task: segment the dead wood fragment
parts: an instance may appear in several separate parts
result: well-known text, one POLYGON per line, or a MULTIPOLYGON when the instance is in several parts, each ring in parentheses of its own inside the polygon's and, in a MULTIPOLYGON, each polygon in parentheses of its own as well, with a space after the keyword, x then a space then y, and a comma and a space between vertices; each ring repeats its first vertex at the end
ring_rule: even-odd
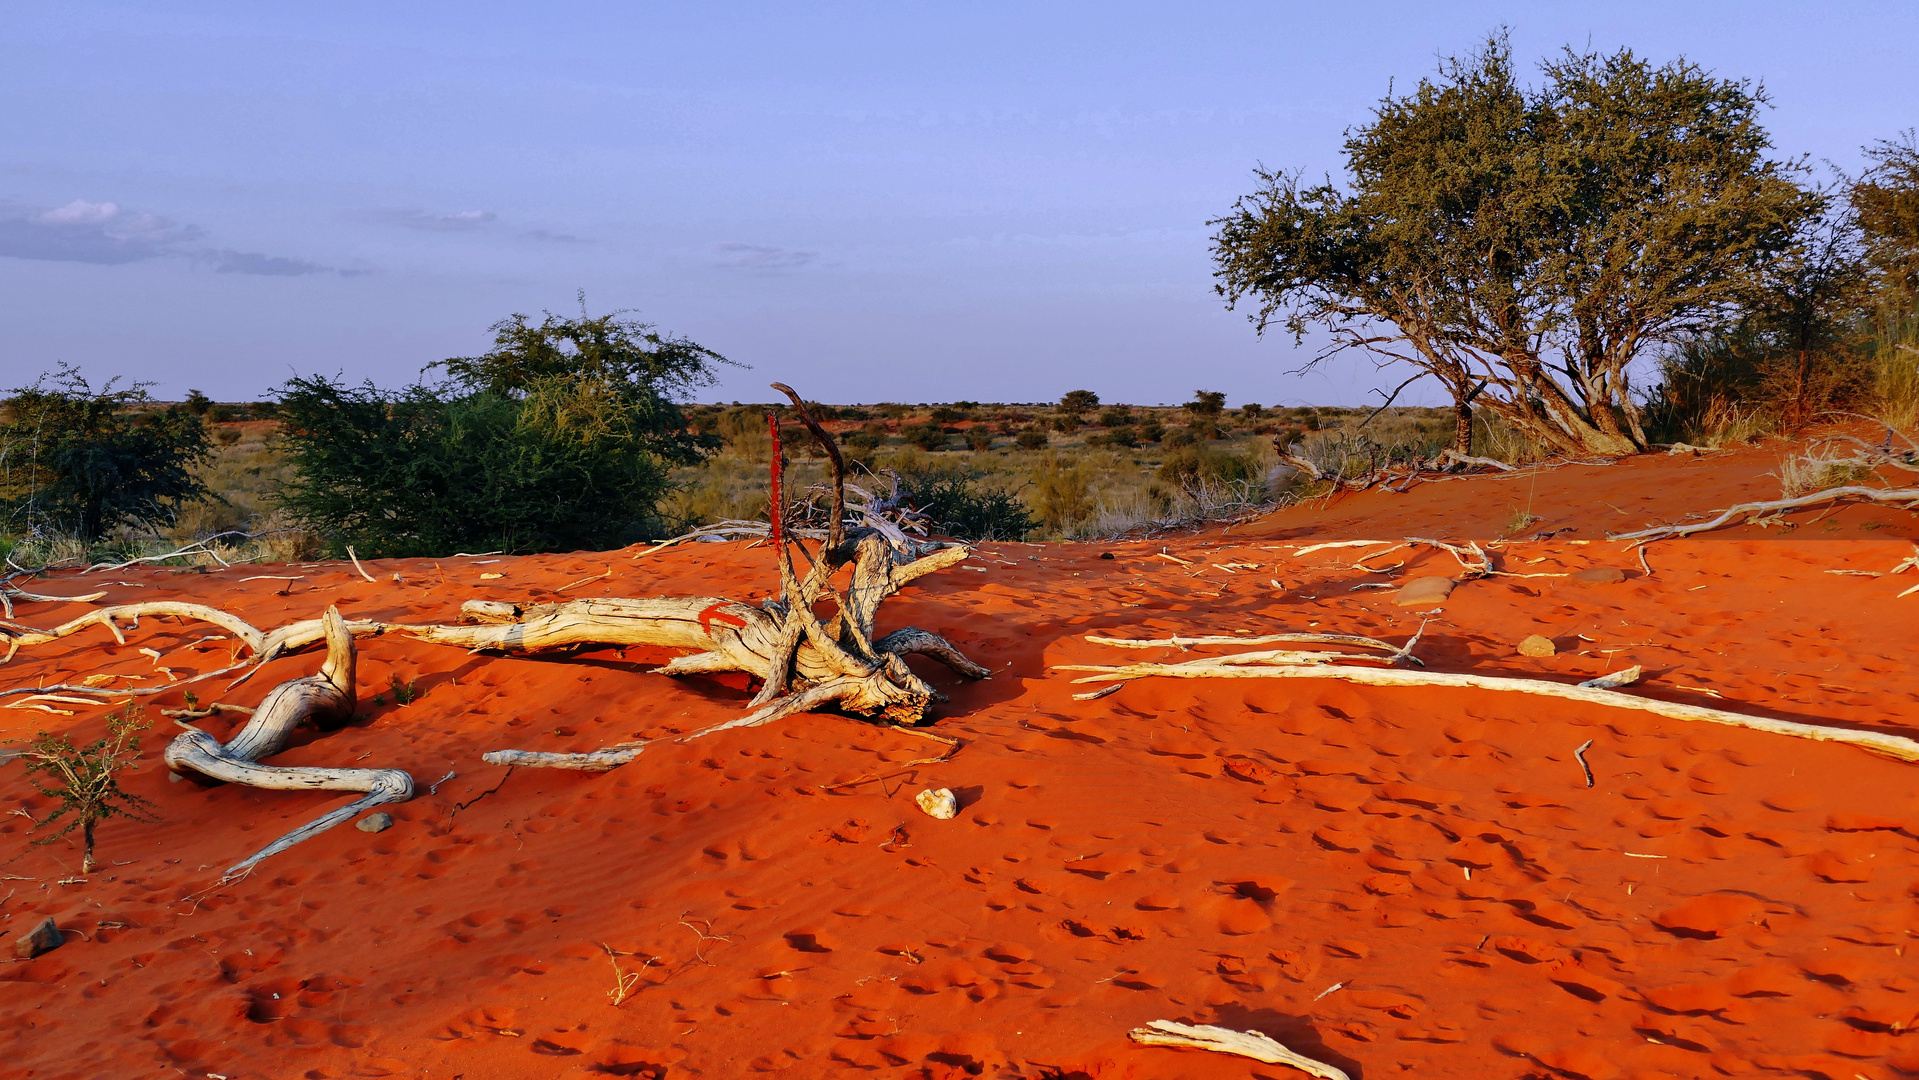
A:
POLYGON ((1851 501, 1868 502, 1908 509, 1919 509, 1919 488, 1890 489, 1872 488, 1854 485, 1827 489, 1794 498, 1738 504, 1723 511, 1708 521, 1684 525, 1665 525, 1633 532, 1608 534, 1610 540, 1642 544, 1714 530, 1743 522, 1752 515, 1774 513, 1832 502, 1851 501))
POLYGON ((1375 649, 1391 654, 1390 658, 1406 659, 1423 667, 1423 662, 1404 652, 1403 648, 1381 640, 1356 635, 1301 633, 1284 633, 1258 636, 1231 636, 1223 635, 1150 639, 1114 638, 1090 635, 1086 639, 1089 643, 1136 649, 1174 647, 1183 651, 1192 646, 1249 645, 1285 642, 1335 644, 1375 649))
POLYGON ((217 625, 238 637, 253 651, 258 651, 265 636, 261 631, 235 616, 221 610, 204 605, 175 601, 156 601, 112 606, 91 611, 49 630, 41 630, 13 623, 0 623, 0 636, 6 639, 8 647, 6 659, 10 659, 18 648, 42 644, 63 638, 95 625, 104 625, 120 644, 126 644, 126 639, 118 623, 123 620, 136 628, 142 615, 167 615, 207 622, 217 625))
POLYGON ((1301 1055, 1256 1030, 1242 1032, 1211 1025, 1190 1025, 1167 1020, 1156 1020, 1129 1032, 1129 1038, 1142 1045, 1186 1049, 1198 1049, 1244 1057, 1270 1064, 1286 1065, 1323 1080, 1350 1080, 1347 1073, 1331 1065, 1301 1055))
POLYGON ((1077 683, 1120 681, 1154 676, 1182 678, 1278 678, 1333 679, 1371 685, 1402 687, 1440 686, 1524 693, 1647 712, 1673 719, 1721 724, 1798 738, 1847 744, 1897 760, 1919 762, 1919 741, 1879 732, 1806 724, 1636 696, 1608 688, 1639 677, 1637 667, 1576 686, 1542 680, 1456 673, 1346 667, 1332 661, 1357 658, 1377 662, 1378 658, 1324 653, 1286 653, 1275 651, 1163 664, 1142 663, 1112 666, 1086 665, 1052 665, 1057 670, 1095 672, 1073 681, 1077 683))
POLYGON ((1462 580, 1470 580, 1495 573, 1495 569, 1490 555, 1476 542, 1469 542, 1463 547, 1442 541, 1417 537, 1405 537, 1405 543, 1426 545, 1450 552, 1466 573, 1462 580))
POLYGON ((348 545, 345 550, 358 574, 368 582, 378 584, 377 579, 373 578, 365 569, 360 562, 352 546, 348 545))
POLYGON ((329 608, 323 621, 328 653, 320 673, 280 684, 271 691, 236 735, 224 746, 209 733, 195 729, 183 732, 169 744, 162 758, 176 774, 196 774, 207 779, 272 790, 324 790, 364 792, 362 796, 286 834, 225 871, 223 881, 244 873, 258 862, 353 817, 374 805, 410 800, 414 789, 410 775, 400 770, 271 766, 257 763, 284 750, 295 729, 305 724, 336 725, 350 718, 354 704, 355 651, 350 631, 336 608, 329 608))
POLYGON ((1585 757, 1586 752, 1592 747, 1594 740, 1588 739, 1575 749, 1574 756, 1583 770, 1587 789, 1595 786, 1595 776, 1585 757))
MULTIPOLYGON (((414 627, 390 624, 384 630, 463 647, 528 651, 577 644, 651 645, 697 650, 659 669, 672 675, 742 671, 764 680, 747 715, 672 739, 683 742, 735 728, 756 726, 829 704, 896 724, 917 724, 941 695, 906 666, 906 655, 927 655, 969 678, 990 678, 990 670, 971 661, 944 637, 916 628, 902 628, 874 641, 874 622, 881 602, 919 576, 966 559, 966 547, 911 542, 900 530, 868 525, 847 529, 844 466, 836 445, 793 388, 776 383, 834 465, 833 503, 817 551, 811 551, 785 526, 784 465, 778 416, 767 413, 772 446, 768 534, 780 572, 781 598, 756 607, 712 597, 581 601, 525 608, 468 604, 465 613, 495 623, 484 627, 414 627), (812 561, 804 579, 796 573, 790 550, 795 545, 812 561), (813 607, 826 597, 835 600, 838 613, 823 623, 813 607), (844 593, 831 586, 836 571, 851 567, 844 593)), ((580 755, 500 750, 483 756, 490 763, 600 771, 627 763, 644 752, 645 742, 580 755)))
POLYGON ((1476 467, 1490 468, 1499 471, 1508 473, 1518 471, 1515 466, 1492 458, 1471 456, 1460 452, 1452 448, 1446 448, 1434 460, 1434 466, 1443 470, 1454 464, 1476 467))

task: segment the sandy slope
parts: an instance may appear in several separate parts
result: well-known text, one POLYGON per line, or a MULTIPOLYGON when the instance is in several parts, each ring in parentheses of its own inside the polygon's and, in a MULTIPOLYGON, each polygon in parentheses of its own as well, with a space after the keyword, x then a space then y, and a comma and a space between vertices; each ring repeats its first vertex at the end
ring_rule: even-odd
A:
MULTIPOLYGON (((899 1076, 1282 1077, 1299 1073, 1212 1055, 1130 1047, 1127 1028, 1158 1017, 1258 1028, 1362 1078, 1919 1075, 1919 970, 1919 768, 1847 749, 1539 699, 1292 682, 1141 681, 1091 703, 1048 664, 1121 659, 1083 635, 1323 628, 1401 638, 1416 627, 1335 550, 1294 559, 1287 547, 1317 540, 1431 535, 1491 540, 1529 498, 1540 530, 1578 530, 1503 549, 1507 567, 1541 573, 1612 564, 1632 572, 1625 584, 1581 589, 1555 577, 1465 584, 1431 625, 1421 653, 1436 669, 1572 677, 1645 664, 1644 693, 1912 734, 1919 726, 1919 597, 1892 598, 1919 578, 1839 576, 1832 569, 1886 571, 1911 552, 1914 515, 1859 509, 1653 547, 1651 578, 1601 531, 1775 493, 1776 450, 1427 484, 1288 512, 1222 534, 1112 546, 995 545, 889 601, 881 622, 939 628, 997 675, 956 686, 936 729, 968 743, 948 764, 900 768, 936 746, 836 716, 815 715, 654 753, 605 776, 503 771, 478 761, 489 748, 583 749, 734 716, 749 695, 744 681, 667 680, 636 650, 543 660, 489 657, 383 638, 362 643, 363 722, 288 751, 283 762, 399 766, 439 791, 393 809, 397 827, 376 837, 343 827, 210 892, 219 870, 339 798, 167 784, 155 732, 131 788, 158 803, 164 822, 103 826, 104 874, 62 885, 79 860, 67 845, 28 849, 27 820, 4 816, 3 944, 44 912, 72 931, 66 947, 0 973, 0 1077, 198 1077, 899 1076), (927 785, 955 787, 966 808, 948 824, 923 817, 910 796, 927 785), (395 673, 424 690, 412 706, 369 704, 395 673), (1531 632, 1555 639, 1559 656, 1526 660, 1512 646, 1531 632), (616 1010, 609 946, 639 984, 616 1010), (1589 790, 1571 751, 1588 738, 1598 784, 1589 790)), ((119 574, 109 600, 193 597, 271 626, 339 604, 349 616, 449 620, 468 597, 531 598, 610 566, 612 579, 569 593, 763 595, 776 584, 764 551, 729 543, 658 552, 378 563, 376 586, 339 567, 119 574)), ((5 686, 109 672, 152 675, 144 645, 181 673, 225 664, 230 646, 202 627, 149 619, 119 648, 101 631, 21 654, 5 669, 5 686)), ((7 737, 64 724, 90 736, 100 718, 0 710, 7 737)), ((280 660, 231 698, 246 704, 317 664, 312 654, 280 660)), ((5 809, 46 810, 10 765, 0 776, 5 809)), ((1402 573, 1455 573, 1449 555, 1420 552, 1402 573)), ((47 626, 82 609, 30 604, 23 620, 47 626)))

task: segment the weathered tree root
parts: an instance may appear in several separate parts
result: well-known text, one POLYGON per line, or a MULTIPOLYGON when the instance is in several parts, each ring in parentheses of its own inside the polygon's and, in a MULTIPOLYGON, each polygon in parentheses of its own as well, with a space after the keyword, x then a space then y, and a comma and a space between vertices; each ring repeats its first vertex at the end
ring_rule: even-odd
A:
POLYGON ((226 871, 223 880, 245 873, 262 860, 345 821, 378 804, 409 800, 414 792, 410 775, 400 770, 268 766, 257 763, 284 750, 296 729, 303 724, 335 726, 351 718, 354 705, 355 648, 345 620, 330 606, 322 622, 329 653, 320 673, 280 684, 269 693, 246 723, 225 746, 207 732, 192 728, 173 739, 162 758, 176 774, 194 773, 204 778, 272 790, 325 790, 365 792, 364 796, 331 811, 276 840, 226 871))
POLYGON ((1211 1025, 1189 1025, 1167 1020, 1156 1020, 1129 1032, 1129 1037, 1140 1045, 1186 1049, 1198 1049, 1250 1058, 1264 1063, 1286 1065, 1323 1080, 1350 1080, 1347 1073, 1331 1065, 1300 1055, 1262 1033, 1255 1031, 1242 1032, 1211 1025))
POLYGON ((1848 744, 1897 760, 1919 762, 1919 741, 1884 733, 1799 723, 1637 696, 1617 691, 1601 679, 1574 685, 1539 680, 1467 674, 1339 666, 1336 661, 1344 658, 1380 662, 1382 658, 1321 653, 1298 654, 1274 651, 1202 659, 1171 664, 1143 663, 1124 665, 1053 665, 1055 670, 1094 672, 1074 683, 1110 682, 1149 677, 1202 678, 1277 678, 1332 679, 1371 685, 1402 687, 1444 686, 1531 694, 1641 711, 1679 720, 1714 723, 1805 739, 1848 744))

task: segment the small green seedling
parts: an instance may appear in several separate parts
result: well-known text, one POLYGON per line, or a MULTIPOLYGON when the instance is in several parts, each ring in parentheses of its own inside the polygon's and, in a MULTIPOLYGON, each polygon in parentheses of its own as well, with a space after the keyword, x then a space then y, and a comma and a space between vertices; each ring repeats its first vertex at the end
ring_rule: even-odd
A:
POLYGON ((60 800, 53 812, 35 825, 36 830, 71 815, 58 833, 35 841, 35 845, 45 845, 65 837, 78 826, 84 837, 82 874, 94 872, 95 829, 98 822, 117 814, 148 822, 158 820, 149 801, 119 788, 118 773, 134 764, 138 756, 140 735, 149 725, 138 706, 130 706, 121 712, 107 717, 108 734, 85 747, 76 747, 67 736, 41 732, 22 758, 31 782, 40 793, 60 800))
POLYGON ((419 697, 416 687, 417 680, 410 680, 403 683, 397 674, 391 674, 389 680, 389 685, 395 702, 402 706, 409 705, 419 697))

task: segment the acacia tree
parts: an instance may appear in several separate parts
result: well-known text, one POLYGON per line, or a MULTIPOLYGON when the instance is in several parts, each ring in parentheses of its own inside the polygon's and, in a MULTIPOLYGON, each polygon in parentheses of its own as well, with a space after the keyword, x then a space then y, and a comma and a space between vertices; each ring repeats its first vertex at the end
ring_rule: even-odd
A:
POLYGON ((212 449, 202 420, 179 406, 155 408, 144 383, 122 385, 117 378, 96 389, 70 364, 15 391, 0 409, 0 528, 61 532, 92 541, 128 520, 153 527, 173 522, 181 505, 208 492, 196 469, 212 449))
POLYGON ((484 355, 438 361, 452 378, 441 385, 416 384, 395 392, 318 377, 294 377, 281 389, 282 444, 295 473, 276 496, 293 519, 317 532, 335 552, 354 544, 361 553, 391 556, 437 555, 478 546, 527 551, 605 549, 656 536, 664 528, 656 504, 671 489, 670 466, 695 463, 721 443, 716 435, 690 430, 678 399, 713 380, 712 364, 727 361, 711 350, 614 313, 593 318, 583 310, 577 321, 548 314, 538 325, 517 314, 494 325, 495 347, 484 355))
POLYGON ((1100 399, 1094 391, 1081 389, 1070 391, 1063 396, 1058 407, 1059 411, 1064 414, 1076 416, 1100 407, 1100 399))
POLYGON ((1851 184, 1849 198, 1864 242, 1868 263, 1880 286, 1895 296, 1908 300, 1919 291, 1919 134, 1910 128, 1895 139, 1878 141, 1864 150, 1871 164, 1865 173, 1851 184))
POLYGON ((714 384, 716 364, 740 366, 715 351, 683 337, 661 334, 655 325, 622 317, 631 313, 620 309, 595 318, 587 312, 583 290, 578 296, 581 312, 576 320, 545 312, 537 325, 518 312, 493 325, 494 348, 479 356, 450 358, 428 366, 444 368, 453 381, 468 392, 489 392, 508 398, 522 398, 557 381, 613 394, 626 404, 627 419, 641 435, 646 450, 676 464, 695 464, 718 445, 718 440, 691 430, 679 403, 694 389, 714 384))
POLYGON ((1716 79, 1683 59, 1656 67, 1625 50, 1609 55, 1567 52, 1542 67, 1544 85, 1531 91, 1518 84, 1505 38, 1495 36, 1478 52, 1449 61, 1408 95, 1383 99, 1369 124, 1350 133, 1345 145, 1348 180, 1302 189, 1288 177, 1261 172, 1264 188, 1214 224, 1217 289, 1231 304, 1256 295, 1260 329, 1279 318, 1299 337, 1314 326, 1331 332, 1331 344, 1313 363, 1356 347, 1438 377, 1454 398, 1460 445, 1468 441, 1474 399, 1560 453, 1625 454, 1647 445, 1628 383, 1628 368, 1646 349, 1724 319, 1755 292, 1822 199, 1796 182, 1803 165, 1767 159, 1770 141, 1757 119, 1764 92, 1744 82, 1716 79))

